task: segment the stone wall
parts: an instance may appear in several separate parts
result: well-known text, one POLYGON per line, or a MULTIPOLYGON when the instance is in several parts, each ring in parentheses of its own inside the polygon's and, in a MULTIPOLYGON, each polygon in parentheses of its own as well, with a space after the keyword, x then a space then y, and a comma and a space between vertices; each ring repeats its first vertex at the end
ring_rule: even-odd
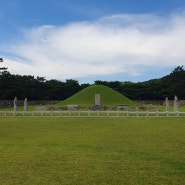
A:
POLYGON ((163 105, 164 101, 156 100, 157 101, 153 100, 135 100, 135 102, 140 104, 147 105, 163 105))
MULTIPOLYGON (((53 104, 59 102, 59 101, 52 100, 54 101, 49 100, 45 100, 31 101, 28 100, 28 106, 31 105, 48 105, 53 104)), ((0 108, 4 108, 13 107, 13 100, 0 100, 0 108)), ((17 105, 19 106, 23 106, 24 104, 24 100, 17 100, 17 105)))
MULTIPOLYGON (((52 100, 54 101, 49 100, 45 100, 31 101, 28 100, 28 106, 33 105, 51 105, 59 102, 60 101, 52 100)), ((147 100, 144 100, 140 101, 134 101, 140 104, 147 105, 165 105, 165 100, 163 101, 159 101, 147 100)), ((4 108, 13 107, 13 100, 0 100, 0 108, 4 108)), ((179 100, 178 102, 179 106, 185 106, 185 100, 179 100)), ((17 102, 18 106, 23 106, 24 104, 24 100, 18 100, 17 102)), ((174 101, 172 100, 169 101, 170 105, 173 105, 174 101)))
MULTIPOLYGON (((165 99, 164 101, 160 100, 162 101, 158 100, 154 101, 156 100, 142 100, 140 101, 139 99, 138 101, 134 101, 140 104, 147 105, 165 105, 165 99)), ((178 100, 178 105, 181 106, 185 106, 185 100, 178 100)), ((169 104, 172 105, 174 104, 174 100, 169 100, 169 104)))

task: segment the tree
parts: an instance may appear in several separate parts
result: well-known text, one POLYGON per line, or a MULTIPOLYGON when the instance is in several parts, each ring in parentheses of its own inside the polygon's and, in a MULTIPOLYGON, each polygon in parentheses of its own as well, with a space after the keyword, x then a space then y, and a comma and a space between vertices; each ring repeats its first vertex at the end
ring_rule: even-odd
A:
MULTIPOLYGON (((0 74, 6 73, 7 72, 7 68, 5 67, 0 67, 0 74)), ((3 62, 3 58, 0 58, 0 62, 3 62)))
POLYGON ((67 98, 73 95, 79 91, 81 90, 81 88, 78 82, 78 81, 71 79, 67 79, 65 83, 65 87, 63 88, 65 88, 65 92, 64 97, 67 98))
POLYGON ((177 66, 172 72, 171 74, 179 72, 184 72, 183 66, 177 66))

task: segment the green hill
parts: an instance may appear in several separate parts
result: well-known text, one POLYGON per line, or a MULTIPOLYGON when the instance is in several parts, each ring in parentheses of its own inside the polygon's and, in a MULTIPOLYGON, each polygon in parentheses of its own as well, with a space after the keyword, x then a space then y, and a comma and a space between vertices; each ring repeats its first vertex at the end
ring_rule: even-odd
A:
POLYGON ((101 96, 100 101, 101 105, 108 106, 124 105, 135 106, 138 104, 136 103, 124 96, 118 92, 106 86, 102 85, 93 85, 84 89, 67 99, 57 104, 57 106, 76 105, 83 106, 87 106, 94 105, 95 103, 95 94, 100 94, 101 96))

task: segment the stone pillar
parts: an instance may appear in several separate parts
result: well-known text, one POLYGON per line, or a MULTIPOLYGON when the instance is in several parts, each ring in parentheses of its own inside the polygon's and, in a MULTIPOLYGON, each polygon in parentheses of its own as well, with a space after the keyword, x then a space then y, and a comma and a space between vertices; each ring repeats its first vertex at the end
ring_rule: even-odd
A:
POLYGON ((166 104, 165 110, 168 111, 169 111, 169 101, 167 96, 165 99, 165 106, 166 104))
POLYGON ((100 94, 95 94, 95 105, 101 106, 100 105, 100 94))
POLYGON ((176 95, 175 94, 174 101, 174 112, 178 112, 178 99, 176 95))
POLYGON ((13 104, 14 102, 14 111, 15 113, 18 109, 17 102, 17 97, 15 97, 14 100, 13 104))
POLYGON ((24 111, 27 111, 28 109, 27 98, 25 98, 24 103, 24 111))

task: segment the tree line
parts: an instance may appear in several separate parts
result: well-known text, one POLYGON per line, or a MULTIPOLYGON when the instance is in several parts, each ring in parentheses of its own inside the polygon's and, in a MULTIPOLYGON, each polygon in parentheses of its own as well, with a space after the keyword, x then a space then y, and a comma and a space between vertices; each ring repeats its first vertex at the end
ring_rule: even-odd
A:
POLYGON ((95 81, 96 84, 101 84, 106 85, 114 89, 123 94, 127 97, 134 100, 164 100, 166 96, 170 99, 174 99, 175 94, 179 99, 184 100, 185 100, 185 71, 182 66, 178 66, 168 75, 158 79, 152 79, 148 81, 142 82, 138 82, 136 83, 128 81, 122 82, 116 81, 112 82, 100 81, 95 81))
MULTIPOLYGON (((9 72, 5 72, 0 75, 0 100, 9 100, 14 99, 16 95, 19 99, 23 99, 27 98, 30 100, 63 100, 69 97, 92 84, 79 84, 78 80, 68 79, 64 82, 55 79, 47 80, 43 77, 36 77, 29 75, 20 75, 10 74, 9 72)), ((182 66, 178 66, 168 75, 158 79, 152 79, 148 81, 143 82, 117 81, 104 81, 98 80, 93 83, 99 85, 105 85, 119 92, 129 98, 133 100, 164 100, 165 97, 168 97, 169 99, 173 99, 175 95, 180 99, 185 99, 185 71, 182 66)))

